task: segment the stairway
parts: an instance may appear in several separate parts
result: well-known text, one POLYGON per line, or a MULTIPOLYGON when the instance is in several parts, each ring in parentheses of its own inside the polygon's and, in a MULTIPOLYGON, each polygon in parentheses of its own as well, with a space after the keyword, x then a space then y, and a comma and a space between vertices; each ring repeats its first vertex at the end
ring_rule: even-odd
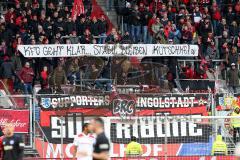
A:
POLYGON ((114 27, 118 27, 117 18, 117 14, 114 8, 110 11, 107 10, 107 6, 106 2, 107 4, 106 0, 96 0, 97 3, 101 8, 106 16, 108 16, 109 20, 110 20, 114 27))

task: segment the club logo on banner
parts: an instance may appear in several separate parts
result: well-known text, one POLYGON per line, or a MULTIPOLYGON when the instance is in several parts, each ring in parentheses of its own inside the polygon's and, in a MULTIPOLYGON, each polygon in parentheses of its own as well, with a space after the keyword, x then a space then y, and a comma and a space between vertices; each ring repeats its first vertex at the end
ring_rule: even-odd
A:
POLYGON ((136 107, 135 106, 135 101, 133 97, 129 95, 121 94, 117 94, 113 99, 111 104, 112 112, 113 116, 118 116, 122 118, 123 119, 125 119, 129 118, 135 114, 136 107))

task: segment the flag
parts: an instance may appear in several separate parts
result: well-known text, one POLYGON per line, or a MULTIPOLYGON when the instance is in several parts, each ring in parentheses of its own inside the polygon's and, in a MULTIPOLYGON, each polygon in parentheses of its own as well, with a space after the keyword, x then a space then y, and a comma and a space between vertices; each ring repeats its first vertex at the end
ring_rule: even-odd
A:
POLYGON ((72 10, 72 19, 74 19, 78 16, 80 16, 80 15, 85 13, 84 6, 82 0, 74 0, 74 2, 72 10))

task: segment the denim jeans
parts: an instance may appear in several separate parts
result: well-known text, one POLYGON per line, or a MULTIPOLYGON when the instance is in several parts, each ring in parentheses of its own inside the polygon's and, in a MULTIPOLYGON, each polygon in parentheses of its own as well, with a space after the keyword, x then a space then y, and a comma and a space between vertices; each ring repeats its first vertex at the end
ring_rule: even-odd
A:
POLYGON ((106 0, 107 11, 108 10, 109 12, 112 8, 113 9, 114 0, 106 0))
POLYGON ((151 37, 150 39, 150 33, 148 31, 148 26, 142 26, 143 38, 143 42, 146 44, 150 44, 151 43, 150 41, 151 37))
POLYGON ((111 80, 107 79, 99 79, 95 81, 96 85, 96 89, 106 90, 107 91, 111 91, 111 80))
POLYGON ((213 29, 216 31, 219 24, 219 21, 215 20, 213 20, 213 29))
MULTIPOLYGON (((23 90, 24 88, 24 94, 32 94, 32 83, 24 83, 23 88, 24 86, 23 90)), ((29 102, 30 104, 29 98, 25 98, 24 100, 25 104, 28 104, 29 106, 29 102)))
POLYGON ((100 33, 100 37, 98 43, 101 44, 105 44, 106 37, 106 33, 102 33, 101 35, 100 33))
POLYGON ((30 83, 24 83, 24 94, 32 94, 32 84, 30 83))
POLYGON ((128 32, 130 35, 131 31, 129 25, 130 24, 124 23, 123 26, 124 32, 128 32))
POLYGON ((135 43, 138 43, 139 39, 140 41, 140 36, 141 26, 137 26, 133 25, 131 27, 131 34, 135 43))

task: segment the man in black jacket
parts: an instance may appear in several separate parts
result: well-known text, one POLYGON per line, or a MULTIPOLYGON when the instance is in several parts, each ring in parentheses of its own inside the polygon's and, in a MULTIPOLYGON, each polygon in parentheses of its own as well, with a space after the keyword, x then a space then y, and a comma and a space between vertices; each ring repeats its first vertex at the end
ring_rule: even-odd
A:
POLYGON ((99 32, 98 27, 99 29, 98 25, 99 26, 98 20, 97 20, 96 16, 93 16, 92 21, 90 23, 90 32, 91 32, 93 36, 99 36, 99 32))
POLYGON ((98 21, 98 26, 99 36, 100 34, 99 42, 100 44, 104 44, 106 39, 106 35, 108 28, 108 24, 106 20, 104 15, 101 15, 100 19, 98 21))
POLYGON ((150 43, 150 35, 148 31, 148 23, 151 18, 152 18, 152 14, 149 10, 149 7, 145 7, 145 9, 141 14, 141 24, 143 35, 143 41, 145 44, 150 43))
POLYGON ((140 34, 141 28, 140 17, 141 15, 138 9, 138 7, 136 4, 133 11, 132 9, 132 11, 130 20, 131 24, 131 32, 133 39, 135 43, 138 43, 140 39, 140 34))
POLYGON ((8 88, 8 83, 11 79, 12 81, 13 76, 15 75, 13 62, 10 60, 8 56, 6 56, 4 58, 4 62, 1 64, 0 68, 0 72, 2 75, 3 81, 6 87, 8 88))
POLYGON ((86 18, 86 17, 82 15, 81 17, 80 15, 80 20, 77 21, 77 35, 80 36, 84 35, 84 33, 87 27, 86 18))
POLYGON ((131 29, 130 20, 131 17, 130 16, 132 11, 131 4, 127 2, 126 5, 125 9, 124 7, 122 11, 123 18, 123 22, 124 32, 128 32, 131 33, 131 29))

